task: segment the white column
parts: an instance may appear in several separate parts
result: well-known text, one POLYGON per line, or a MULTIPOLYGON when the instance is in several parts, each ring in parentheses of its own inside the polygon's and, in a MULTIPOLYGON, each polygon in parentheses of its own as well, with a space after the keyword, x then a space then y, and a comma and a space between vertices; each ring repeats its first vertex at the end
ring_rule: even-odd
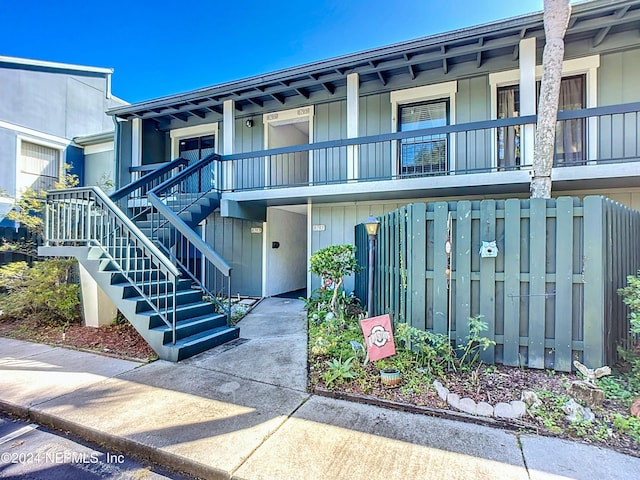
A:
MULTIPOLYGON (((359 74, 353 73, 347 76, 347 138, 357 138, 359 135, 359 74)), ((359 177, 359 150, 357 145, 347 146, 347 177, 349 181, 357 181, 359 177)))
MULTIPOLYGON (((521 40, 519 46, 519 64, 520 78, 519 82, 520 94, 520 116, 532 115, 536 115, 536 37, 521 40)), ((524 127, 521 139, 521 162, 525 165, 532 165, 535 139, 535 125, 528 125, 524 127)))
MULTIPOLYGON (((142 163, 142 120, 138 118, 134 118, 131 125, 132 129, 131 138, 131 166, 140 166, 142 163)), ((143 175, 139 172, 135 172, 137 173, 132 174, 131 180, 134 181, 143 175)))
POLYGON ((78 264, 80 276, 82 307, 82 312, 85 326, 97 327, 110 324, 115 320, 117 313, 117 307, 82 265, 78 264))
MULTIPOLYGON (((223 155, 230 155, 234 153, 235 131, 235 100, 225 100, 223 104, 223 130, 224 134, 223 151, 223 155)), ((223 167, 222 174, 224 179, 223 184, 224 189, 233 189, 233 167, 232 162, 223 162, 223 167)))

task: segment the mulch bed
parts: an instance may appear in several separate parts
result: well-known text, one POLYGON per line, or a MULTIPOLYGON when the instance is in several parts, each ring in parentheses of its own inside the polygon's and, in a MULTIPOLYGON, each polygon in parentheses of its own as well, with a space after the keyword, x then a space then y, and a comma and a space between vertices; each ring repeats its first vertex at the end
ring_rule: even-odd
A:
POLYGON ((0 323, 0 336, 48 344, 52 345, 91 351, 121 358, 149 361, 156 358, 156 354, 146 342, 138 333, 132 325, 128 323, 104 326, 97 328, 73 324, 64 329, 58 326, 43 325, 29 319, 21 319, 1 318, 0 323))

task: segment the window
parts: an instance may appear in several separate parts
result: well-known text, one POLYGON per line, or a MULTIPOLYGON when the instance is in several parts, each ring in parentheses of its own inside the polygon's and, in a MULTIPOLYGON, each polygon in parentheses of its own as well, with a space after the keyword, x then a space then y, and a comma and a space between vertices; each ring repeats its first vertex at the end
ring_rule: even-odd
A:
MULTIPOLYGON (((400 171, 402 176, 436 174, 448 171, 448 134, 436 134, 402 139, 399 144, 400 171)), ((398 131, 410 131, 445 126, 449 124, 449 101, 445 99, 437 100, 399 106, 398 117, 398 131)))
POLYGON ((18 190, 23 190, 28 188, 32 188, 36 191, 53 189, 60 178, 60 150, 46 146, 22 140, 20 144, 20 179, 18 183, 18 190))
MULTIPOLYGON (((573 119, 558 122, 556 133, 556 149, 554 161, 555 165, 577 164, 584 163, 586 158, 585 145, 585 119, 573 119)), ((511 127, 501 127, 497 129, 497 155, 498 167, 506 169, 517 167, 521 164, 521 127, 516 125, 511 127)), ((585 83, 585 74, 563 78, 561 82, 559 100, 559 111, 565 111, 582 109, 586 106, 585 83)), ((512 86, 498 87, 497 92, 497 119, 519 117, 519 88, 516 84, 512 86)), ((536 105, 539 99, 540 81, 536 85, 537 92, 536 105)))
POLYGON ((179 156, 191 162, 197 161, 215 152, 215 135, 208 135, 205 136, 181 139, 179 141, 179 156))

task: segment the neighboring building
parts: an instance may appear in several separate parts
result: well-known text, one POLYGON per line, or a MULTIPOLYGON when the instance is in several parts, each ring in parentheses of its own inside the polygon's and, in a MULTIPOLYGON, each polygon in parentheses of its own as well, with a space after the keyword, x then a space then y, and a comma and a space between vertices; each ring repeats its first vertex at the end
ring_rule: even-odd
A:
MULTIPOLYGON (((111 94, 111 69, 0 56, 0 167, 4 174, 0 180, 0 187, 7 196, 0 199, 0 217, 4 217, 17 197, 27 188, 50 189, 62 176, 65 163, 71 165, 73 173, 78 174, 82 182, 92 182, 102 175, 101 170, 107 175, 113 168, 113 119, 105 113, 107 109, 127 104, 111 94), (99 161, 106 161, 105 167, 97 166, 93 160, 85 173, 83 144, 74 142, 75 137, 99 134, 103 132, 111 132, 111 152, 99 161)), ((2 225, 13 224, 5 220, 2 225)))

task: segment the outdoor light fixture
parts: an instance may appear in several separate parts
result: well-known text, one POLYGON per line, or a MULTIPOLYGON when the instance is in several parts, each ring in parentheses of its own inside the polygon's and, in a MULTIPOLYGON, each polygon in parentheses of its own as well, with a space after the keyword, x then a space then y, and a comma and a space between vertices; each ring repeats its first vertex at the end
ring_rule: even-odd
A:
POLYGON ((378 219, 370 215, 368 219, 365 221, 365 225, 368 235, 369 241, 368 264, 368 286, 367 309, 367 313, 368 317, 372 317, 373 311, 374 272, 375 266, 375 245, 380 223, 378 219))
POLYGON ((248 128, 252 128, 254 124, 253 120, 251 119, 247 119, 245 123, 245 124, 248 128))
POLYGON ((365 222, 365 226, 368 234, 375 237, 378 233, 380 222, 374 217, 373 216, 369 216, 369 217, 365 222))

